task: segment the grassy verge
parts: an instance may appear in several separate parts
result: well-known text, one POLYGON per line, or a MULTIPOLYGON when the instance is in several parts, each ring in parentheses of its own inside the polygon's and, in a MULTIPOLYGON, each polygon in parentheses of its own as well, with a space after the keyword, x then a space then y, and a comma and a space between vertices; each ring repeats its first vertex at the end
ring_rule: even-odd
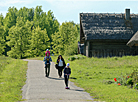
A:
POLYGON ((21 89, 25 83, 26 78, 27 62, 24 61, 19 59, 14 59, 2 56, 0 56, 0 102, 10 102, 21 101, 22 99, 22 93, 21 89))
POLYGON ((72 65, 70 67, 72 68, 71 81, 75 82, 76 84, 77 85, 83 88, 94 98, 99 101, 114 102, 136 102, 138 99, 138 91, 134 89, 131 89, 127 86, 121 85, 117 85, 119 84, 115 83, 114 78, 115 78, 119 79, 120 77, 128 75, 132 73, 134 71, 132 70, 138 69, 138 56, 125 56, 127 57, 117 58, 119 57, 107 58, 87 58, 79 60, 72 61, 68 62, 72 65), (112 83, 107 83, 109 82, 114 82, 112 83))
MULTIPOLYGON (((134 71, 132 70, 138 69, 138 56, 127 56, 121 57, 103 58, 89 58, 85 57, 85 58, 76 59, 73 61, 68 61, 69 57, 72 59, 72 56, 64 56, 62 57, 65 59, 66 63, 70 63, 70 68, 71 66, 72 73, 70 77, 70 80, 74 82, 77 86, 84 88, 95 100, 96 101, 116 102, 137 102, 138 98, 138 91, 129 87, 130 86, 118 85, 114 80, 114 78, 117 78, 117 80, 132 73, 134 71)), ((57 56, 51 56, 53 61, 56 62, 57 58, 57 56)), ((42 57, 41 59, 43 59, 42 57)))

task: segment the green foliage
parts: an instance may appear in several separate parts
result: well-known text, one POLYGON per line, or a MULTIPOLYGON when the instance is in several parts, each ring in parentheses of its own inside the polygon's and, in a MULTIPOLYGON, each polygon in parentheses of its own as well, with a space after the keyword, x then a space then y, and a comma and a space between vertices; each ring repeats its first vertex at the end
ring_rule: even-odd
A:
POLYGON ((65 55, 72 55, 77 53, 77 47, 79 46, 77 46, 78 30, 77 26, 72 22, 65 22, 64 24, 63 22, 59 29, 59 32, 56 32, 56 33, 52 35, 53 43, 52 42, 53 46, 53 49, 54 53, 65 55))
POLYGON ((9 56, 15 58, 23 58, 39 56, 44 56, 45 51, 47 48, 50 49, 50 52, 55 54, 70 55, 77 54, 78 45, 77 45, 79 38, 79 24, 75 24, 74 22, 68 22, 62 23, 62 25, 61 26, 51 10, 47 12, 43 12, 42 7, 43 6, 36 6, 36 8, 28 8, 24 7, 19 9, 19 10, 15 7, 9 7, 8 12, 4 18, 2 14, 0 16, 0 55, 5 54, 3 55, 9 56))
POLYGON ((133 84, 133 80, 132 82, 133 78, 129 78, 126 83, 127 84, 132 86, 133 84))
POLYGON ((134 79, 132 80, 134 85, 137 83, 138 83, 138 70, 137 69, 135 70, 131 73, 130 77, 134 79))
POLYGON ((71 56, 67 59, 70 61, 74 61, 76 59, 83 59, 87 57, 83 55, 78 54, 80 55, 77 55, 71 56))
POLYGON ((31 22, 29 22, 29 21, 24 24, 23 19, 23 17, 18 17, 17 20, 16 26, 12 26, 9 30, 9 36, 7 38, 9 41, 7 43, 9 47, 10 45, 11 49, 8 53, 8 56, 15 58, 22 58, 27 57, 26 54, 29 48, 30 48, 29 43, 30 45, 31 30, 31 26, 30 28, 31 22))
MULTIPOLYGON (((119 84, 126 86, 127 84, 128 78, 125 78, 125 76, 122 76, 122 75, 117 78, 117 83, 121 83, 119 84)), ((129 85, 130 85, 130 84, 129 83, 129 85)))
POLYGON ((5 46, 4 33, 4 28, 0 22, 0 55, 2 55, 5 50, 4 51, 5 46))
POLYGON ((44 52, 47 47, 48 49, 49 44, 50 45, 48 41, 49 41, 49 40, 46 29, 44 30, 40 30, 42 29, 38 26, 37 28, 32 31, 31 47, 31 55, 36 57, 37 56, 44 56, 44 52))
POLYGON ((134 88, 138 90, 138 83, 136 83, 134 88))
POLYGON ((18 11, 16 7, 9 7, 8 12, 6 15, 6 17, 4 19, 4 25, 6 28, 10 28, 15 25, 16 25, 17 11, 18 13, 18 11))
POLYGON ((13 102, 22 101, 22 93, 21 89, 25 83, 26 78, 27 62, 26 62, 22 60, 16 59, 16 60, 9 57, 0 56, 0 102, 13 102))

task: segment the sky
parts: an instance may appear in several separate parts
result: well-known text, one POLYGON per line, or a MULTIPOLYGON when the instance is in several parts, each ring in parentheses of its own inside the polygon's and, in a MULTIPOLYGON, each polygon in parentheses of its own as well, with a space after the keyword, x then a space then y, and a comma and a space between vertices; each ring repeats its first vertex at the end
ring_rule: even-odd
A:
POLYGON ((125 13, 125 9, 128 8, 130 9, 130 13, 138 14, 138 0, 0 0, 0 12, 5 18, 6 13, 8 12, 8 8, 13 6, 17 8, 19 11, 19 9, 24 7, 31 8, 36 8, 36 6, 42 6, 43 13, 44 12, 48 12, 50 10, 52 11, 55 17, 60 23, 61 25, 64 22, 74 21, 74 22, 79 24, 80 19, 79 18, 79 13, 114 13, 125 13))

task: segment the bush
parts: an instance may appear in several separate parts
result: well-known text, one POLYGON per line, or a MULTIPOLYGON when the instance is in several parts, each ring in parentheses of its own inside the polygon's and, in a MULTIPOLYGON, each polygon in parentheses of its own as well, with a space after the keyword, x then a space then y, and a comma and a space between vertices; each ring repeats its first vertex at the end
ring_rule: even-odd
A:
POLYGON ((68 58, 69 61, 74 61, 76 59, 83 59, 87 56, 81 55, 75 55, 68 58))
POLYGON ((119 83, 122 85, 125 85, 126 87, 127 79, 124 77, 126 76, 120 76, 117 81, 119 83))
POLYGON ((136 83, 134 88, 138 90, 138 83, 136 83))
POLYGON ((132 86, 133 84, 133 80, 132 82, 133 78, 129 78, 126 83, 127 84, 132 86))
POLYGON ((138 71, 136 70, 135 70, 131 73, 130 77, 134 80, 132 80, 134 84, 138 83, 138 71))
POLYGON ((75 57, 71 57, 67 59, 70 61, 72 61, 76 59, 75 57))

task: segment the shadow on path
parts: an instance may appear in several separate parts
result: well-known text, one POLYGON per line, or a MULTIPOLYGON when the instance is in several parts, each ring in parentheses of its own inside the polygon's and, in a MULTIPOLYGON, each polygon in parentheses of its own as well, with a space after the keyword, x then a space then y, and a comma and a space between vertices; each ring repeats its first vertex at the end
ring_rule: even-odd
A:
POLYGON ((60 80, 64 80, 64 78, 60 78, 48 77, 49 79, 60 80))
POLYGON ((85 90, 73 89, 69 89, 67 90, 77 91, 81 92, 85 90))

